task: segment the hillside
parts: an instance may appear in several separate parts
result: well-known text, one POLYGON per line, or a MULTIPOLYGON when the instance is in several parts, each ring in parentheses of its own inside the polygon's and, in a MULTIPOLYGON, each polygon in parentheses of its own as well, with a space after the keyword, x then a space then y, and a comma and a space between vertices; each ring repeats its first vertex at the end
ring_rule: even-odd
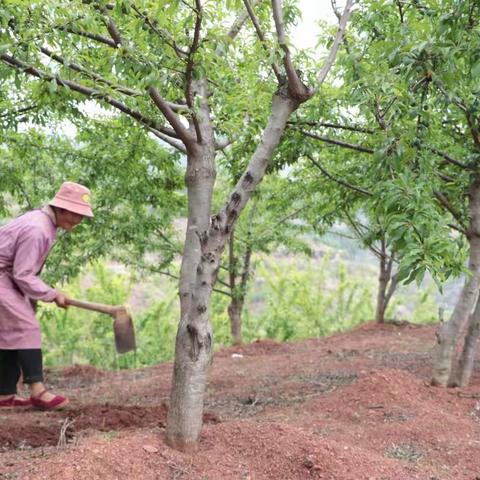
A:
POLYGON ((264 480, 268 479, 379 480, 474 480, 480 478, 480 373, 477 368, 470 388, 445 390, 429 386, 430 355, 434 340, 434 326, 367 324, 353 331, 328 337, 281 344, 266 340, 235 348, 223 349, 215 354, 206 401, 205 425, 198 453, 186 454, 169 449, 163 441, 172 365, 167 363, 139 370, 103 372, 87 366, 50 370, 47 378, 52 387, 69 395, 72 403, 65 411, 56 413, 1 411, 0 416, 0 478, 17 479, 103 479, 264 480))

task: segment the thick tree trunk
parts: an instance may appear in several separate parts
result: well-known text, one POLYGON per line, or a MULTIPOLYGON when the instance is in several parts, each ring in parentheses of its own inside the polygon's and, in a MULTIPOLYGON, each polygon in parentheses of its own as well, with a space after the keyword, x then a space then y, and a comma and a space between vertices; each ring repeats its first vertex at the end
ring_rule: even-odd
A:
POLYGON ((471 274, 466 280, 454 310, 448 322, 441 324, 437 333, 437 343, 434 354, 434 360, 431 385, 446 387, 449 383, 453 368, 455 348, 459 339, 458 337, 472 312, 479 288, 480 282, 480 179, 476 178, 470 187, 469 196, 470 224, 467 235, 470 247, 469 269, 471 274))
MULTIPOLYGON (((166 432, 167 443, 175 448, 186 451, 194 449, 202 426, 203 406, 203 398, 207 382, 208 368, 211 362, 212 330, 208 315, 202 315, 201 321, 191 322, 199 317, 195 309, 194 299, 199 295, 198 277, 197 270, 202 255, 200 237, 200 233, 208 230, 210 223, 212 195, 215 179, 215 155, 213 130, 210 124, 210 113, 206 100, 201 106, 200 125, 203 142, 188 152, 185 180, 188 194, 188 215, 186 235, 181 267, 179 288, 180 304, 180 320, 177 332, 173 378, 166 432)), ((207 99, 206 87, 199 81, 196 86, 202 98, 207 99)), ((190 124, 190 130, 194 132, 194 127, 190 124)), ((209 303, 205 303, 206 310, 209 303)))
POLYGON ((200 261, 201 253, 199 233, 208 229, 211 209, 211 196, 214 181, 213 152, 202 152, 198 158, 189 159, 186 177, 188 192, 188 219, 185 246, 182 261, 180 281, 180 302, 181 316, 176 338, 176 345, 172 389, 167 424, 167 443, 175 448, 186 451, 191 450, 195 447, 202 426, 203 398, 207 381, 208 369, 211 359, 212 328, 207 314, 201 322, 197 322, 194 332, 191 320, 196 317, 193 300, 198 293, 196 271, 200 261))
MULTIPOLYGON (((211 201, 215 173, 214 166, 213 133, 204 124, 203 143, 193 152, 189 152, 186 180, 189 200, 189 209, 185 249, 182 264, 180 285, 181 317, 177 335, 172 389, 167 424, 166 438, 169 445, 184 451, 192 450, 196 447, 202 425, 203 402, 212 350, 212 329, 209 319, 210 300, 224 248, 234 224, 259 182, 263 179, 267 167, 285 129, 287 120, 300 103, 279 91, 273 98, 271 117, 245 173, 241 177, 229 199, 218 214, 210 218, 211 201)), ((209 111, 203 111, 201 117, 206 124, 209 117, 209 111)))
POLYGON ((463 387, 468 386, 473 372, 474 362, 480 336, 480 298, 477 298, 477 301, 475 309, 473 313, 470 317, 469 326, 465 339, 462 353, 459 362, 458 368, 455 376, 451 381, 449 385, 463 387))

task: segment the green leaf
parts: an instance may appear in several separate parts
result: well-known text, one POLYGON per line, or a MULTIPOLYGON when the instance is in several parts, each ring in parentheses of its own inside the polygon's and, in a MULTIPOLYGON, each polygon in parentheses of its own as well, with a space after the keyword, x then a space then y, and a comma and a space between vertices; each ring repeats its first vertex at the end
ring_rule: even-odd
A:
POLYGON ((471 70, 471 74, 472 78, 474 78, 478 79, 478 78, 480 75, 480 60, 472 66, 471 70))
POLYGON ((50 94, 54 94, 57 90, 58 86, 56 81, 57 80, 53 79, 48 83, 48 90, 50 94))

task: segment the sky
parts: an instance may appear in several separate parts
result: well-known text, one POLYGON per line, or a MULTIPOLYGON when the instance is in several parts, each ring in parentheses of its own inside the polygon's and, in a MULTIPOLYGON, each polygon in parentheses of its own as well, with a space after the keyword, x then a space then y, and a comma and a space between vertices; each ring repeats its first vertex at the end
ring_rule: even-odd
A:
MULTIPOLYGON (((334 15, 330 0, 298 0, 298 6, 302 13, 302 18, 298 25, 292 33, 292 41, 297 48, 311 48, 315 46, 317 38, 316 38, 318 30, 317 24, 320 19, 335 24, 337 23, 337 19, 334 15)), ((339 7, 343 7, 344 2, 341 0, 337 2, 339 7)))

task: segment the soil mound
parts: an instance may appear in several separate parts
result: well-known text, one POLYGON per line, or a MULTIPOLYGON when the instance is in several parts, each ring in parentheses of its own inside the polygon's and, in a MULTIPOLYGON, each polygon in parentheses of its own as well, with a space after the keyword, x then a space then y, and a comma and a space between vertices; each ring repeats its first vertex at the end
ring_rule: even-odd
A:
POLYGON ((291 480, 317 478, 324 480, 480 480, 480 375, 477 368, 468 389, 443 389, 429 386, 431 349, 435 340, 434 327, 376 325, 369 324, 347 333, 285 344, 269 341, 225 349, 215 355, 205 401, 204 425, 198 451, 192 454, 181 453, 166 446, 164 436, 172 370, 172 363, 130 371, 102 372, 90 367, 76 366, 48 371, 48 381, 71 399, 71 404, 63 412, 45 412, 4 409, 0 411, 0 478, 77 480, 92 479, 113 480, 139 478, 143 480, 291 480))

